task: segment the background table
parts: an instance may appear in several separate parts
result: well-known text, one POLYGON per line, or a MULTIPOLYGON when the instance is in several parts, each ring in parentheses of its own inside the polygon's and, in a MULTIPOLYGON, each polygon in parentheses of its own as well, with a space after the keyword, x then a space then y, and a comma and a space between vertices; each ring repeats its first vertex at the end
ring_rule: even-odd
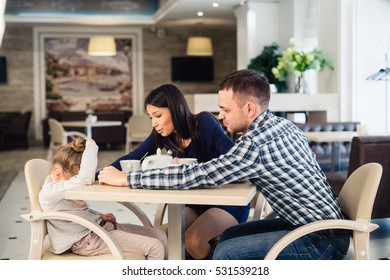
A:
POLYGON ((169 259, 185 259, 185 239, 184 212, 185 204, 212 205, 231 205, 244 206, 248 204, 256 194, 256 188, 248 182, 237 184, 232 184, 206 189, 176 190, 160 190, 132 189, 125 187, 118 187, 98 184, 87 186, 77 187, 65 192, 65 199, 105 201, 130 202, 157 203, 168 203, 168 244, 169 248, 168 255, 169 259))
POLYGON ((83 127, 86 129, 86 133, 89 138, 93 138, 92 135, 92 127, 98 127, 117 126, 121 126, 122 124, 122 122, 118 121, 99 121, 99 120, 95 122, 79 121, 69 121, 61 122, 61 124, 65 127, 83 127))
POLYGON ((331 172, 333 173, 340 170, 340 142, 351 142, 353 137, 358 136, 358 133, 354 131, 320 131, 318 132, 305 132, 305 136, 306 136, 308 140, 312 141, 321 142, 328 142, 332 143, 332 149, 331 168, 331 172))

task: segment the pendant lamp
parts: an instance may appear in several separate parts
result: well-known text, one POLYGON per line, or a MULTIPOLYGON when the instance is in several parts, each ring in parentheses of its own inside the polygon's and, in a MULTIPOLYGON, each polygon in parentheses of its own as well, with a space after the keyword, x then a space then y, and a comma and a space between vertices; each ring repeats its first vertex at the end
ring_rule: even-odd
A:
POLYGON ((212 56, 213 52, 211 38, 199 36, 195 36, 197 37, 191 37, 188 39, 187 48, 187 55, 192 56, 212 56))
POLYGON ((90 38, 88 48, 88 54, 92 56, 112 56, 116 55, 116 46, 114 37, 106 36, 94 36, 90 38))

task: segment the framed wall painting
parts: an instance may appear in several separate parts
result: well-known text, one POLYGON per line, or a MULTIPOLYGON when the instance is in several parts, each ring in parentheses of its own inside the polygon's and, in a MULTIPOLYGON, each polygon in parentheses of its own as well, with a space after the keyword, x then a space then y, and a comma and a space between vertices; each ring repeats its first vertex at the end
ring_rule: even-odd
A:
MULTIPOLYGON (((47 117, 49 111, 81 111, 90 112, 106 110, 128 110, 136 114, 142 109, 143 88, 142 41, 142 29, 111 29, 100 30, 83 28, 76 32, 77 28, 34 28, 34 101, 36 134, 41 131, 41 120, 47 117), (89 38, 94 35, 109 35, 115 37, 117 52, 115 56, 88 56, 88 48, 89 38)), ((36 135, 38 140, 42 137, 40 135, 36 135)))
POLYGON ((131 45, 132 41, 127 39, 116 39, 117 51, 116 55, 112 56, 92 56, 88 55, 88 49, 89 37, 46 37, 44 40, 45 73, 46 111, 70 111, 123 110, 132 110, 132 79, 131 75, 132 71, 131 56, 126 54, 121 47, 123 46, 131 51, 131 45))

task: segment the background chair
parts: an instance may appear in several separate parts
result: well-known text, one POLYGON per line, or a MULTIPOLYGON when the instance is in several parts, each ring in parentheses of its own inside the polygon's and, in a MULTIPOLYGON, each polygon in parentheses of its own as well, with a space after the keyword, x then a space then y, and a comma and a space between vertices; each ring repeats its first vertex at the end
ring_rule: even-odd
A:
POLYGON ((377 163, 368 163, 355 170, 347 180, 342 188, 338 197, 338 201, 342 210, 349 218, 349 220, 344 220, 338 219, 317 221, 302 226, 292 231, 278 241, 271 249, 265 258, 266 260, 275 259, 284 248, 297 239, 303 236, 320 230, 331 229, 344 229, 351 230, 355 256, 356 259, 369 259, 369 233, 378 228, 378 225, 371 223, 371 216, 374 202, 383 170, 382 166, 377 163))
POLYGON ((22 215, 23 218, 30 222, 31 226, 31 235, 29 257, 30 260, 47 260, 58 259, 62 260, 73 259, 84 259, 88 260, 103 259, 135 259, 144 260, 145 256, 137 253, 127 252, 122 252, 118 245, 104 229, 96 224, 73 214, 63 212, 51 211, 43 212, 40 206, 38 195, 40 190, 49 171, 50 166, 50 162, 43 159, 30 159, 25 165, 25 177, 27 185, 31 208, 31 213, 22 215), (103 239, 112 253, 96 256, 82 256, 74 254, 69 251, 59 255, 55 254, 50 251, 50 245, 47 236, 46 220, 55 219, 71 221, 82 225, 93 231, 103 239))
POLYGON ((84 138, 88 137, 85 134, 77 131, 65 131, 65 130, 61 123, 55 119, 51 118, 50 117, 48 121, 50 133, 50 143, 49 148, 48 155, 47 159, 50 160, 60 146, 68 143, 68 139, 72 139, 72 140, 79 136, 84 138))
POLYGON ((338 195, 348 176, 354 172, 359 167, 370 162, 376 162, 382 165, 383 169, 383 174, 379 186, 377 195, 374 204, 372 214, 372 218, 383 218, 390 217, 390 136, 360 136, 352 138, 351 151, 349 159, 349 165, 348 172, 341 172, 334 174, 327 174, 327 179, 335 193, 338 195))
POLYGON ((144 115, 134 115, 130 117, 127 124, 126 125, 126 138, 125 149, 126 155, 131 149, 132 151, 132 143, 135 142, 141 142, 145 140, 150 134, 152 129, 151 121, 149 117, 148 116, 143 114, 144 115))

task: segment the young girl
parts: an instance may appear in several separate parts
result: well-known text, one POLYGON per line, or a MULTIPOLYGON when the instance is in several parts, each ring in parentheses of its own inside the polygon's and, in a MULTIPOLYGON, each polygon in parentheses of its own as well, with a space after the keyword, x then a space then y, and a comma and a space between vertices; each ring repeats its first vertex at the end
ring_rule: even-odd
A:
MULTIPOLYGON (((65 200, 64 195, 65 191, 72 188, 93 183, 97 166, 97 157, 98 147, 92 139, 77 138, 69 144, 59 148, 52 161, 52 166, 49 174, 39 194, 39 200, 43 211, 66 211, 82 217, 101 225, 106 230, 125 252, 134 252, 142 254, 149 260, 156 260, 166 259, 167 253, 167 238, 165 232, 159 229, 129 224, 121 224, 116 222, 116 217, 112 214, 102 214, 92 209, 90 209, 85 201, 77 200, 65 200)), ((47 226, 52 249, 53 253, 60 254, 70 249, 73 253, 86 256, 105 254, 110 253, 108 247, 100 237, 83 226, 73 222, 57 220, 49 220, 47 226)))

